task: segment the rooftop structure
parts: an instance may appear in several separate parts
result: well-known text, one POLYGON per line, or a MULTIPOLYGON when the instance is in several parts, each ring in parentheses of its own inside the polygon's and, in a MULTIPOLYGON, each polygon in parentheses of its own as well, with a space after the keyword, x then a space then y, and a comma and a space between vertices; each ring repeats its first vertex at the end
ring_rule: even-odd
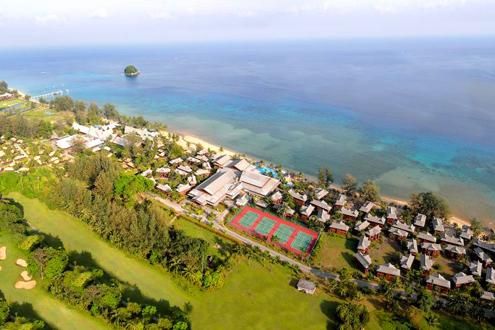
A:
POLYGON ((482 274, 482 263, 479 261, 474 261, 469 264, 469 269, 472 275, 477 276, 481 276, 482 274))
POLYGON ((400 261, 401 265, 401 268, 406 270, 410 270, 415 259, 415 256, 412 254, 410 254, 406 256, 402 256, 400 261))
POLYGON ((324 189, 318 188, 317 190, 316 188, 315 194, 315 198, 318 200, 320 200, 327 196, 329 192, 328 191, 324 189))
POLYGON ((390 263, 386 263, 388 264, 381 265, 378 267, 377 272, 378 273, 394 276, 400 276, 400 269, 399 269, 392 264, 390 263))
POLYGON ((456 273, 452 278, 452 280, 455 286, 458 287, 462 286, 463 285, 474 283, 475 281, 474 277, 472 275, 468 275, 462 272, 458 272, 460 273, 456 273))
POLYGON ((457 238, 459 237, 452 236, 446 233, 444 233, 441 238, 441 242, 453 245, 462 246, 464 246, 464 242, 462 238, 457 238))
POLYGON ((416 239, 412 238, 407 241, 407 248, 409 252, 409 253, 413 254, 417 254, 418 252, 418 247, 416 239))
POLYGON ((365 269, 367 269, 371 266, 372 262, 371 257, 367 254, 363 254, 359 252, 356 252, 354 256, 362 266, 365 269))
POLYGON ((421 270, 426 271, 430 271, 433 265, 433 261, 429 256, 425 254, 421 254, 420 257, 420 266, 421 270))
POLYGON ((443 224, 444 220, 440 218, 434 217, 432 221, 432 227, 435 232, 444 232, 445 230, 445 228, 443 224))
POLYGON ((299 292, 300 291, 304 292, 308 294, 314 294, 316 289, 316 285, 312 282, 304 279, 300 279, 297 284, 297 288, 299 292))
POLYGON ((438 274, 434 274, 429 276, 426 282, 431 285, 447 289, 450 289, 451 287, 451 282, 445 279, 442 275, 438 274))
POLYGON ((367 221, 360 221, 358 222, 357 222, 354 228, 355 230, 360 232, 366 229, 370 226, 370 223, 367 221))
POLYGON ((326 212, 330 212, 332 208, 327 202, 321 200, 317 200, 315 199, 310 202, 311 206, 312 205, 319 209, 325 210, 326 212))
POLYGON ((421 227, 421 228, 425 227, 426 223, 426 215, 422 214, 418 213, 420 214, 417 214, 414 221, 414 225, 417 227, 421 227))
POLYGON ((365 218, 365 220, 373 224, 376 224, 382 226, 385 224, 385 218, 381 217, 382 218, 369 214, 367 214, 365 218))
POLYGON ((494 285, 495 285, 495 272, 493 268, 492 267, 488 267, 490 268, 487 268, 485 279, 487 283, 494 285))
POLYGON ((364 204, 363 204, 359 210, 360 211, 364 213, 369 213, 376 205, 372 202, 368 201, 364 204))
POLYGON ((433 243, 436 243, 437 240, 435 236, 427 232, 420 232, 417 236, 417 237, 419 240, 433 243))

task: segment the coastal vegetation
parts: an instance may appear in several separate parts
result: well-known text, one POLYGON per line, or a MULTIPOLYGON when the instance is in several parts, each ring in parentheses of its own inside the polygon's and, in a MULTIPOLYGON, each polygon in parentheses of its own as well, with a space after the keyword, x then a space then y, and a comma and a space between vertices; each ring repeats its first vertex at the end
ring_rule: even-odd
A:
POLYGON ((139 75, 139 70, 133 65, 127 65, 124 70, 124 74, 128 77, 134 77, 138 75, 139 75))

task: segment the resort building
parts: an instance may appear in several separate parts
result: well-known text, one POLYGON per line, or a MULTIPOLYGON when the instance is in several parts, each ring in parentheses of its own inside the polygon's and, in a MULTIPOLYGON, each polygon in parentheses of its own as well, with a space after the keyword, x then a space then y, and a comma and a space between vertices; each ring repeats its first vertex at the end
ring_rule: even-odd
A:
POLYGON ((155 172, 158 176, 164 178, 168 176, 170 174, 171 170, 170 168, 160 167, 161 168, 157 168, 155 172))
POLYGON ((172 191, 171 187, 167 184, 157 184, 155 187, 156 189, 165 193, 168 193, 172 191))
POLYGON ((315 209, 315 207, 314 206, 310 204, 311 205, 306 205, 302 206, 300 212, 302 221, 303 220, 308 220, 311 215, 315 209))
POLYGON ((396 207, 390 206, 387 209, 387 222, 390 226, 391 225, 397 221, 398 219, 397 211, 396 207))
POLYGON ((402 222, 399 220, 392 225, 393 228, 396 228, 409 233, 412 234, 415 232, 415 226, 413 225, 409 225, 406 223, 402 222))
POLYGON ((442 248, 440 244, 424 242, 424 243, 421 244, 421 248, 423 253, 430 256, 435 257, 439 256, 442 250, 442 248))
POLYGON ((420 243, 427 242, 432 243, 436 243, 437 239, 435 236, 427 232, 420 232, 417 236, 417 238, 420 243))
POLYGON ((474 253, 477 257, 483 264, 484 268, 485 267, 489 266, 492 262, 492 260, 490 256, 484 251, 480 248, 478 247, 474 249, 474 253))
POLYGON ((432 221, 432 228, 435 233, 443 233, 445 230, 445 228, 443 224, 444 220, 436 217, 434 217, 432 221))
POLYGON ((464 247, 453 245, 447 244, 444 249, 444 253, 449 257, 457 260, 465 255, 466 255, 466 250, 464 247))
POLYGON ((452 277, 452 278, 455 288, 460 288, 460 287, 474 283, 475 281, 474 277, 471 275, 466 275, 465 273, 461 272, 457 273, 452 277))
POLYGON ((189 193, 189 197, 191 197, 193 201, 201 205, 207 205, 216 206, 226 198, 229 191, 234 192, 230 194, 234 198, 238 195, 234 193, 236 174, 232 169, 221 169, 199 185, 189 193))
POLYGON ((426 281, 428 289, 438 291, 442 293, 446 293, 450 290, 451 286, 451 282, 445 279, 442 275, 438 274, 432 274, 434 275, 430 275, 426 281))
POLYGON ((491 302, 495 301, 495 294, 493 292, 485 291, 484 291, 480 298, 481 299, 488 302, 489 303, 493 303, 491 302))
POLYGON ((444 243, 452 245, 461 246, 461 247, 464 246, 464 241, 462 238, 453 236, 446 233, 443 233, 441 238, 441 242, 444 243))
POLYGON ((302 195, 291 189, 290 191, 289 189, 289 194, 294 200, 295 204, 299 206, 303 206, 306 202, 308 198, 306 194, 302 195))
POLYGON ((297 290, 303 292, 307 294, 314 294, 316 290, 316 286, 315 283, 312 282, 304 279, 300 279, 297 284, 297 290))
POLYGON ((283 202, 283 194, 279 191, 277 191, 271 195, 270 198, 270 199, 274 205, 281 205, 283 202))
POLYGON ((331 217, 330 218, 330 214, 326 211, 321 209, 319 209, 317 215, 317 220, 320 222, 325 223, 329 221, 331 217))
POLYGON ((418 251, 418 247, 416 239, 412 238, 408 240, 407 243, 406 247, 410 254, 417 255, 418 251))
POLYGON ((329 192, 328 191, 324 189, 318 188, 315 192, 315 199, 320 200, 321 200, 328 195, 329 192))
POLYGON ((367 214, 377 205, 372 202, 368 201, 364 204, 363 204, 359 210, 359 211, 364 213, 367 214))
POLYGON ((183 195, 186 195, 192 188, 192 186, 188 184, 179 184, 176 189, 176 191, 183 195))
POLYGON ((470 241, 472 238, 474 234, 470 227, 466 225, 463 225, 462 228, 461 232, 460 237, 461 238, 467 241, 470 241))
POLYGON ((358 243, 357 250, 363 254, 368 254, 368 250, 370 246, 371 242, 368 238, 367 236, 361 236, 361 237, 358 243))
POLYGON ((410 270, 415 259, 415 256, 411 254, 410 254, 406 256, 402 256, 400 261, 401 265, 401 269, 403 269, 407 271, 410 270))
POLYGON ((377 272, 377 276, 383 278, 384 278, 389 281, 390 281, 398 277, 400 277, 400 269, 396 268, 393 264, 389 263, 385 264, 378 267, 377 272))
POLYGON ((327 202, 321 200, 317 200, 315 199, 310 202, 311 206, 312 205, 318 210, 323 210, 327 212, 330 212, 332 208, 327 202))
POLYGON ((367 229, 370 225, 371 224, 367 221, 360 221, 355 224, 354 230, 358 232, 361 232, 367 229))
POLYGON ((362 268, 364 273, 367 274, 370 266, 371 266, 372 262, 371 257, 367 254, 363 254, 359 252, 358 252, 354 255, 362 268))
POLYGON ((152 140, 159 135, 159 133, 154 131, 151 131, 145 128, 137 128, 130 126, 125 126, 124 129, 124 134, 135 134, 142 138, 144 141, 144 139, 148 139, 152 140))
POLYGON ((241 172, 241 175, 239 181, 243 184, 243 189, 250 193, 263 197, 265 197, 272 193, 278 186, 281 182, 278 180, 264 175, 260 173, 257 170, 253 169, 251 170, 245 170, 241 172))
POLYGON ((359 213, 357 210, 353 210, 343 207, 342 207, 339 212, 342 214, 344 220, 349 220, 354 221, 358 217, 359 213))
POLYGON ((469 268, 470 272, 473 276, 476 276, 481 277, 482 273, 482 263, 479 261, 474 261, 469 264, 469 268))
POLYGON ((232 159, 230 155, 221 155, 214 159, 213 164, 218 167, 221 168, 225 167, 229 164, 231 163, 232 159))
POLYGON ((421 254, 420 257, 420 268, 424 276, 428 275, 430 271, 433 266, 433 261, 429 256, 425 254, 421 254))
POLYGON ((391 238, 401 241, 406 240, 409 234, 409 233, 403 230, 393 227, 389 229, 389 234, 391 238))
POLYGON ((492 267, 488 267, 486 273, 485 280, 488 284, 495 285, 495 272, 493 268, 492 267))
POLYGON ((366 234, 372 242, 373 241, 380 239, 381 233, 381 227, 377 225, 371 228, 366 231, 366 234))
POLYGON ((338 197, 338 198, 335 203, 335 207, 336 209, 340 209, 340 208, 344 207, 347 201, 347 196, 343 194, 340 194, 338 197))
POLYGON ((349 230, 349 226, 347 226, 344 222, 340 221, 335 221, 333 222, 332 222, 329 228, 329 231, 336 234, 342 235, 346 236, 349 230))
POLYGON ((385 223, 386 219, 382 217, 378 217, 370 214, 367 214, 364 219, 365 220, 369 222, 371 224, 377 225, 381 227, 383 227, 385 223))
POLYGON ((424 228, 426 224, 426 215, 418 213, 415 218, 414 222, 414 226, 421 228, 424 228))

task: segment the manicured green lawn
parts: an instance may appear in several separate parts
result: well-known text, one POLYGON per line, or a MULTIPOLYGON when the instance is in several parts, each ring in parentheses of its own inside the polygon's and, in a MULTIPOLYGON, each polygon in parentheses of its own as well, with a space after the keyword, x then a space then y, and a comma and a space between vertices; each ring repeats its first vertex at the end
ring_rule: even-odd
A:
POLYGON ((344 237, 337 235, 333 235, 329 233, 322 233, 320 237, 318 250, 313 259, 314 265, 324 269, 340 269, 342 268, 357 269, 354 256, 358 242, 358 240, 354 238, 347 239, 344 237))
POLYGON ((182 217, 177 217, 174 221, 173 225, 178 229, 182 230, 189 236, 202 239, 210 243, 209 253, 213 255, 219 255, 219 249, 220 247, 218 243, 223 241, 221 238, 208 230, 201 227, 182 217))
POLYGON ((377 265, 379 265, 390 262, 393 263, 398 263, 398 260, 395 260, 397 256, 401 253, 401 249, 399 243, 395 241, 389 239, 385 237, 382 237, 381 241, 374 241, 370 247, 369 252, 373 262, 377 265))
POLYGON ((45 320, 51 327, 59 329, 74 329, 74 325, 77 325, 79 329, 108 329, 109 327, 101 321, 91 316, 87 313, 71 308, 55 298, 38 286, 31 290, 20 290, 14 288, 14 283, 20 279, 20 274, 23 269, 14 264, 17 258, 25 258, 23 252, 17 248, 8 233, 0 232, 0 246, 7 246, 7 259, 0 262, 2 269, 0 272, 0 289, 10 303, 17 302, 15 303, 23 304, 22 309, 29 316, 31 308, 34 314, 45 320))

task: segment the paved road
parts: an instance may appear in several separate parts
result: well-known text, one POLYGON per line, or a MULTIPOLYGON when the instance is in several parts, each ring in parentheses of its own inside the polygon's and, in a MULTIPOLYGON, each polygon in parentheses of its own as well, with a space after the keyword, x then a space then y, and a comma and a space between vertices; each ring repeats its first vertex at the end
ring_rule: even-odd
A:
MULTIPOLYGON (((225 216, 228 214, 228 210, 226 210, 218 215, 213 225, 214 229, 219 231, 236 240, 248 245, 257 247, 262 251, 268 252, 272 257, 276 257, 290 264, 299 268, 302 272, 309 273, 321 278, 328 279, 339 280, 339 275, 334 273, 326 272, 304 264, 272 249, 249 238, 239 234, 236 232, 230 229, 223 224, 225 216)), ((180 204, 158 196, 154 194, 150 194, 148 195, 180 214, 186 213, 180 204)), ((360 287, 364 288, 377 289, 379 284, 362 280, 355 280, 354 282, 360 287)))

